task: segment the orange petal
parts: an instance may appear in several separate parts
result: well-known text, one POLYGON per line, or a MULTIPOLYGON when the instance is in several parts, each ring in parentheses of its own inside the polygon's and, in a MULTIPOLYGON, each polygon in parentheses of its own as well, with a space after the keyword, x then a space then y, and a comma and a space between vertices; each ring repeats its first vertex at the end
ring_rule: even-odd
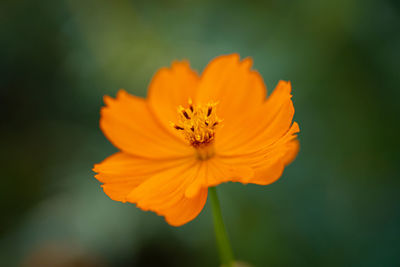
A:
POLYGON ((225 182, 237 182, 246 183, 253 178, 254 174, 253 169, 248 166, 244 165, 239 162, 232 163, 229 159, 216 156, 206 161, 202 162, 198 174, 196 178, 190 185, 185 192, 185 197, 191 198, 196 195, 198 191, 204 188, 215 186, 225 182))
POLYGON ((101 113, 100 126, 103 132, 112 143, 121 150, 130 154, 150 158, 168 158, 185 156, 193 153, 193 149, 191 148, 181 140, 167 132, 158 122, 150 111, 147 103, 144 99, 130 95, 124 91, 120 89, 116 99, 107 96, 104 98, 107 106, 102 108, 101 113))
POLYGON ((296 156, 299 150, 299 144, 298 140, 293 140, 285 144, 285 146, 281 147, 282 153, 280 157, 276 157, 275 161, 273 156, 264 162, 262 166, 255 168, 255 177, 249 182, 256 184, 265 185, 273 183, 281 177, 285 166, 289 164, 296 156))
POLYGON ((258 108, 264 102, 266 94, 266 88, 262 78, 259 73, 251 69, 253 63, 251 58, 246 58, 240 62, 239 54, 233 54, 218 57, 210 62, 202 74, 196 99, 198 103, 207 103, 211 101, 218 102, 217 111, 218 117, 223 120, 223 126, 218 132, 219 137, 232 132, 241 122, 246 117, 248 113, 258 108))
POLYGON ((255 184, 266 185, 272 183, 281 177, 285 166, 291 162, 297 154, 299 149, 299 142, 295 139, 299 129, 298 124, 294 123, 286 133, 272 144, 266 144, 260 143, 258 149, 241 154, 226 156, 219 156, 230 161, 232 165, 241 164, 249 166, 255 171, 255 175, 246 182, 255 184))
POLYGON ((280 81, 271 95, 260 107, 247 117, 247 118, 233 134, 220 137, 216 143, 218 151, 219 151, 223 154, 236 154, 245 151, 260 150, 260 145, 267 146, 273 143, 287 133, 292 124, 294 109, 291 97, 291 86, 290 82, 280 81))
MULTIPOLYGON (((149 104, 152 110, 159 120, 161 124, 175 135, 178 135, 177 131, 170 126, 170 122, 176 122, 178 117, 177 114, 177 109, 180 105, 184 106, 188 104, 188 100, 190 99, 194 100, 195 96, 195 91, 198 85, 199 77, 196 72, 191 69, 189 63, 186 61, 176 61, 172 63, 171 68, 162 68, 155 74, 150 84, 148 94, 149 104)), ((183 138, 180 134, 178 138, 183 138)))
POLYGON ((207 188, 202 188, 191 198, 185 197, 185 192, 190 184, 194 182, 197 178, 201 165, 199 161, 194 158, 185 162, 176 167, 167 169, 154 175, 131 192, 127 197, 127 201, 134 203, 143 210, 150 210, 155 212, 159 215, 164 216, 167 222, 174 226, 180 226, 194 219, 201 211, 206 201, 207 195, 207 188))
POLYGON ((93 170, 98 173, 95 177, 104 184, 102 186, 106 194, 112 199, 118 201, 126 202, 126 196, 135 188, 146 180, 151 176, 163 170, 177 166, 178 166, 188 160, 187 159, 173 160, 158 160, 141 158, 122 152, 118 152, 104 160, 103 162, 95 165, 93 170))

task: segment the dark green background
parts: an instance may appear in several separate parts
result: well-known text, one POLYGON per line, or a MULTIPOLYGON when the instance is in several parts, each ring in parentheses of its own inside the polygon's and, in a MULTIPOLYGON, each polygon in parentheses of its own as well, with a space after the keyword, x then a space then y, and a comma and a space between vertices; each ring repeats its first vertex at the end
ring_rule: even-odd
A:
POLYGON ((1 182, 0 205, 0 257, 2 266, 43 266, 46 261, 67 264, 50 266, 218 266, 218 261, 209 206, 193 221, 180 228, 171 227, 153 213, 141 211, 132 205, 112 201, 102 191, 91 170, 92 166, 116 151, 99 130, 98 123, 103 94, 114 96, 119 88, 125 88, 131 93, 145 97, 150 79, 155 72, 175 59, 187 59, 200 72, 213 57, 237 51, 242 57, 251 56, 254 60, 254 66, 263 76, 270 93, 280 79, 292 80, 296 119, 300 125, 301 150, 295 162, 288 167, 279 181, 267 187, 229 183, 219 186, 223 214, 237 258, 257 266, 400 266, 400 260, 400 167, 399 147, 400 83, 400 2, 395 0, 354 0, 194 1, 175 0, 151 1, 80 1, 76 0, 50 1, 21 1, 3 0, 0 4, 0 120, 1 182))

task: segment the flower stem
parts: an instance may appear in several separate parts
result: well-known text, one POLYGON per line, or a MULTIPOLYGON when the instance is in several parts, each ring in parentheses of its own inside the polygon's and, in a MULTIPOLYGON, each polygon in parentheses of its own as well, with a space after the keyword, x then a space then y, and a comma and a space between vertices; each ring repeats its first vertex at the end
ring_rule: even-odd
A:
POLYGON ((222 266, 227 267, 233 267, 234 261, 233 253, 223 221, 218 197, 217 192, 215 187, 209 187, 209 194, 211 199, 214 227, 216 238, 217 243, 221 260, 222 266))

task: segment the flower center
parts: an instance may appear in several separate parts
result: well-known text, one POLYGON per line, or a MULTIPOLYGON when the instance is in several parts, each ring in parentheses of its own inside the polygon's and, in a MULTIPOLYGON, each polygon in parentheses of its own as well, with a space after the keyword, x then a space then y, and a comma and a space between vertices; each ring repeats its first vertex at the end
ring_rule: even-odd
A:
POLYGON ((214 154, 213 150, 210 146, 213 142, 216 130, 222 121, 216 116, 216 109, 217 103, 213 102, 203 105, 205 104, 194 105, 191 99, 188 100, 188 109, 181 106, 178 107, 178 124, 172 123, 171 124, 174 128, 182 133, 185 138, 193 147, 197 149, 198 155, 200 159, 206 159, 210 157, 214 154))

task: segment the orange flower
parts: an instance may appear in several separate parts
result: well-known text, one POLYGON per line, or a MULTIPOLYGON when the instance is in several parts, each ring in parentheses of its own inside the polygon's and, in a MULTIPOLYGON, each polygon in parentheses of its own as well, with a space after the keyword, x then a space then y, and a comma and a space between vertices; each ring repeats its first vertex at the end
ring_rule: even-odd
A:
POLYGON ((164 217, 168 223, 174 226, 180 226, 194 219, 201 211, 206 202, 208 188, 227 181, 265 185, 274 182, 281 176, 285 166, 293 160, 299 150, 299 144, 296 138, 299 128, 296 122, 292 123, 294 109, 291 99, 291 82, 280 81, 272 94, 266 100, 266 89, 262 78, 258 72, 251 70, 252 58, 247 58, 241 61, 238 54, 219 56, 211 61, 201 76, 191 69, 187 61, 173 62, 171 68, 163 68, 156 73, 149 87, 147 99, 132 96, 123 90, 119 91, 116 98, 104 97, 106 105, 101 111, 100 126, 105 135, 120 151, 94 166, 94 171, 98 173, 95 177, 101 182, 105 193, 113 200, 134 203, 143 210, 151 210, 164 217))

